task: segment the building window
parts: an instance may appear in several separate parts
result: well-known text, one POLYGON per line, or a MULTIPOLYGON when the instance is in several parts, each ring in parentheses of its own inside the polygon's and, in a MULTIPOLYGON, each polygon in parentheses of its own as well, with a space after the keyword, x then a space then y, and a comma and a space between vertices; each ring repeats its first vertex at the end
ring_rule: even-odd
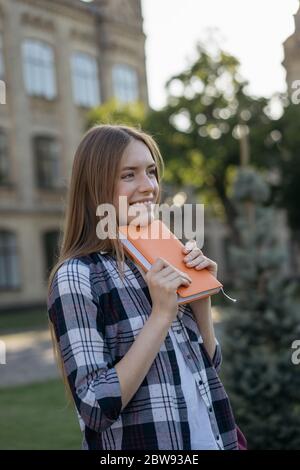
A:
POLYGON ((88 54, 80 52, 77 52, 72 54, 71 61, 73 90, 74 104, 85 107, 91 107, 99 105, 100 101, 99 83, 98 74, 98 68, 96 59, 88 54))
POLYGON ((46 273, 45 274, 47 279, 50 272, 56 262, 58 258, 59 242, 60 233, 58 230, 55 230, 44 233, 43 238, 44 249, 46 269, 46 273))
POLYGON ((4 60, 3 43, 3 39, 1 33, 0 35, 0 80, 4 80, 5 72, 4 60))
POLYGON ((34 155, 35 159, 36 173, 37 183, 40 188, 50 189, 54 189, 60 187, 59 177, 60 177, 59 165, 60 153, 61 155, 59 142, 55 138, 47 136, 37 136, 33 138, 34 155))
POLYGON ((57 94, 56 85, 54 59, 54 55, 52 47, 40 40, 28 39, 22 43, 23 62, 24 76, 26 89, 29 95, 43 97, 50 100, 54 98, 57 94))
POLYGON ((0 230, 0 288, 1 290, 18 288, 20 285, 19 260, 18 261, 17 243, 15 234, 9 231, 0 230))
POLYGON ((124 64, 118 64, 113 67, 113 83, 114 95, 119 101, 124 102, 130 102, 138 100, 139 91, 138 88, 138 81, 137 74, 136 70, 132 67, 124 64))
POLYGON ((0 185, 4 185, 8 183, 9 179, 9 157, 8 146, 7 137, 6 133, 2 130, 0 128, 0 185))

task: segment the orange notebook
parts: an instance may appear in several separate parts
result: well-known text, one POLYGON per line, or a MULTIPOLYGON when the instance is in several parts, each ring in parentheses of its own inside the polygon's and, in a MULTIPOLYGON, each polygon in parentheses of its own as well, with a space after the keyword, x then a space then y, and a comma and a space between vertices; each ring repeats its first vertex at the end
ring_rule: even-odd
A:
POLYGON ((180 286, 177 290, 177 300, 178 304, 185 304, 218 293, 223 286, 207 269, 198 270, 186 267, 183 259, 185 255, 182 251, 183 244, 168 228, 163 222, 157 219, 153 221, 147 226, 119 226, 119 237, 125 249, 145 271, 149 270, 156 259, 160 256, 179 270, 188 274, 192 280, 190 286, 180 286))

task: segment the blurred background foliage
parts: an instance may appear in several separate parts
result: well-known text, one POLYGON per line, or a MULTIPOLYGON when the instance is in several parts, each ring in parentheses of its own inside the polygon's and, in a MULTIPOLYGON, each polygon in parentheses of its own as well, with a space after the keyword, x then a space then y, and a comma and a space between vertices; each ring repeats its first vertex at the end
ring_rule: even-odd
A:
POLYGON ((238 169, 244 158, 251 161, 251 165, 263 174, 271 189, 269 199, 266 203, 286 208, 290 225, 297 241, 297 233, 300 228, 300 217, 298 207, 300 196, 300 188, 297 183, 300 172, 300 160, 298 154, 300 135, 298 128, 300 116, 300 107, 289 102, 286 95, 276 95, 270 99, 253 97, 247 94, 247 82, 239 74, 239 63, 236 58, 219 49, 212 56, 203 44, 197 44, 198 58, 188 69, 170 79, 166 85, 168 104, 160 110, 147 109, 140 102, 122 106, 116 101, 111 101, 91 111, 88 116, 87 127, 97 123, 125 123, 143 128, 154 136, 158 143, 166 164, 164 181, 177 187, 189 187, 193 200, 207 204, 214 215, 222 218, 229 226, 236 242, 237 238, 234 221, 237 214, 231 198, 233 182, 238 169), (278 118, 272 115, 272 103, 282 108, 282 116, 278 118))
POLYGON ((232 307, 224 309, 222 342, 224 356, 222 378, 230 396, 236 419, 246 436, 251 449, 295 449, 300 447, 300 406, 299 402, 300 374, 291 361, 291 344, 295 338, 300 337, 298 273, 297 267, 287 279, 281 269, 286 253, 275 237, 274 228, 277 223, 276 209, 285 209, 293 243, 299 247, 300 219, 299 203, 300 199, 300 135, 299 130, 300 108, 289 101, 286 95, 274 95, 271 99, 251 97, 247 91, 247 82, 239 75, 239 61, 219 48, 212 55, 203 44, 197 44, 198 57, 190 67, 166 83, 167 105, 161 110, 146 109, 139 103, 124 107, 113 101, 93 110, 89 115, 87 126, 99 123, 125 123, 139 127, 150 133, 157 140, 165 162, 164 182, 176 188, 188 188, 189 202, 205 203, 207 212, 221 219, 230 229, 230 255, 233 287, 239 301, 232 307))
POLYGON ((227 317, 224 322, 223 339, 224 358, 222 376, 233 405, 238 423, 246 433, 250 449, 300 449, 300 411, 299 400, 300 374, 291 360, 291 346, 295 338, 300 338, 299 303, 297 296, 297 281, 292 279, 287 280, 282 272, 281 267, 287 254, 283 246, 278 243, 273 227, 276 223, 276 213, 271 206, 265 207, 264 202, 269 198, 269 188, 260 175, 252 169, 242 167, 239 171, 234 186, 232 199, 238 214, 235 223, 240 236, 240 245, 230 247, 232 263, 232 273, 236 285, 238 301, 227 313, 227 317))

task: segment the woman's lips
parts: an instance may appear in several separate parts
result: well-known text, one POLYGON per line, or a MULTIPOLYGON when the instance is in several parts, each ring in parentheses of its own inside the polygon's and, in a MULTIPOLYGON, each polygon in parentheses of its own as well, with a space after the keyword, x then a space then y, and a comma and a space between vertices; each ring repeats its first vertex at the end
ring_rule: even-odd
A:
POLYGON ((150 206, 154 203, 151 201, 146 201, 144 202, 139 202, 131 203, 128 205, 133 206, 140 206, 142 205, 146 206, 150 206))

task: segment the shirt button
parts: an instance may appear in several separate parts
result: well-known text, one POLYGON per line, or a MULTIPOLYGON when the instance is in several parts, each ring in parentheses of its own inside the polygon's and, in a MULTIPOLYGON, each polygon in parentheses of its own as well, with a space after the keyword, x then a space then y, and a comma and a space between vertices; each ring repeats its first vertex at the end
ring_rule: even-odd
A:
POLYGON ((212 407, 209 407, 209 412, 212 412, 212 407))
POLYGON ((203 385, 203 381, 201 380, 199 380, 199 385, 203 385))
POLYGON ((219 435, 217 435, 216 438, 217 442, 219 439, 219 435))
POLYGON ((181 331, 180 330, 176 330, 176 333, 179 334, 180 334, 181 331))
POLYGON ((186 357, 188 358, 186 359, 191 359, 191 357, 188 353, 186 357))

